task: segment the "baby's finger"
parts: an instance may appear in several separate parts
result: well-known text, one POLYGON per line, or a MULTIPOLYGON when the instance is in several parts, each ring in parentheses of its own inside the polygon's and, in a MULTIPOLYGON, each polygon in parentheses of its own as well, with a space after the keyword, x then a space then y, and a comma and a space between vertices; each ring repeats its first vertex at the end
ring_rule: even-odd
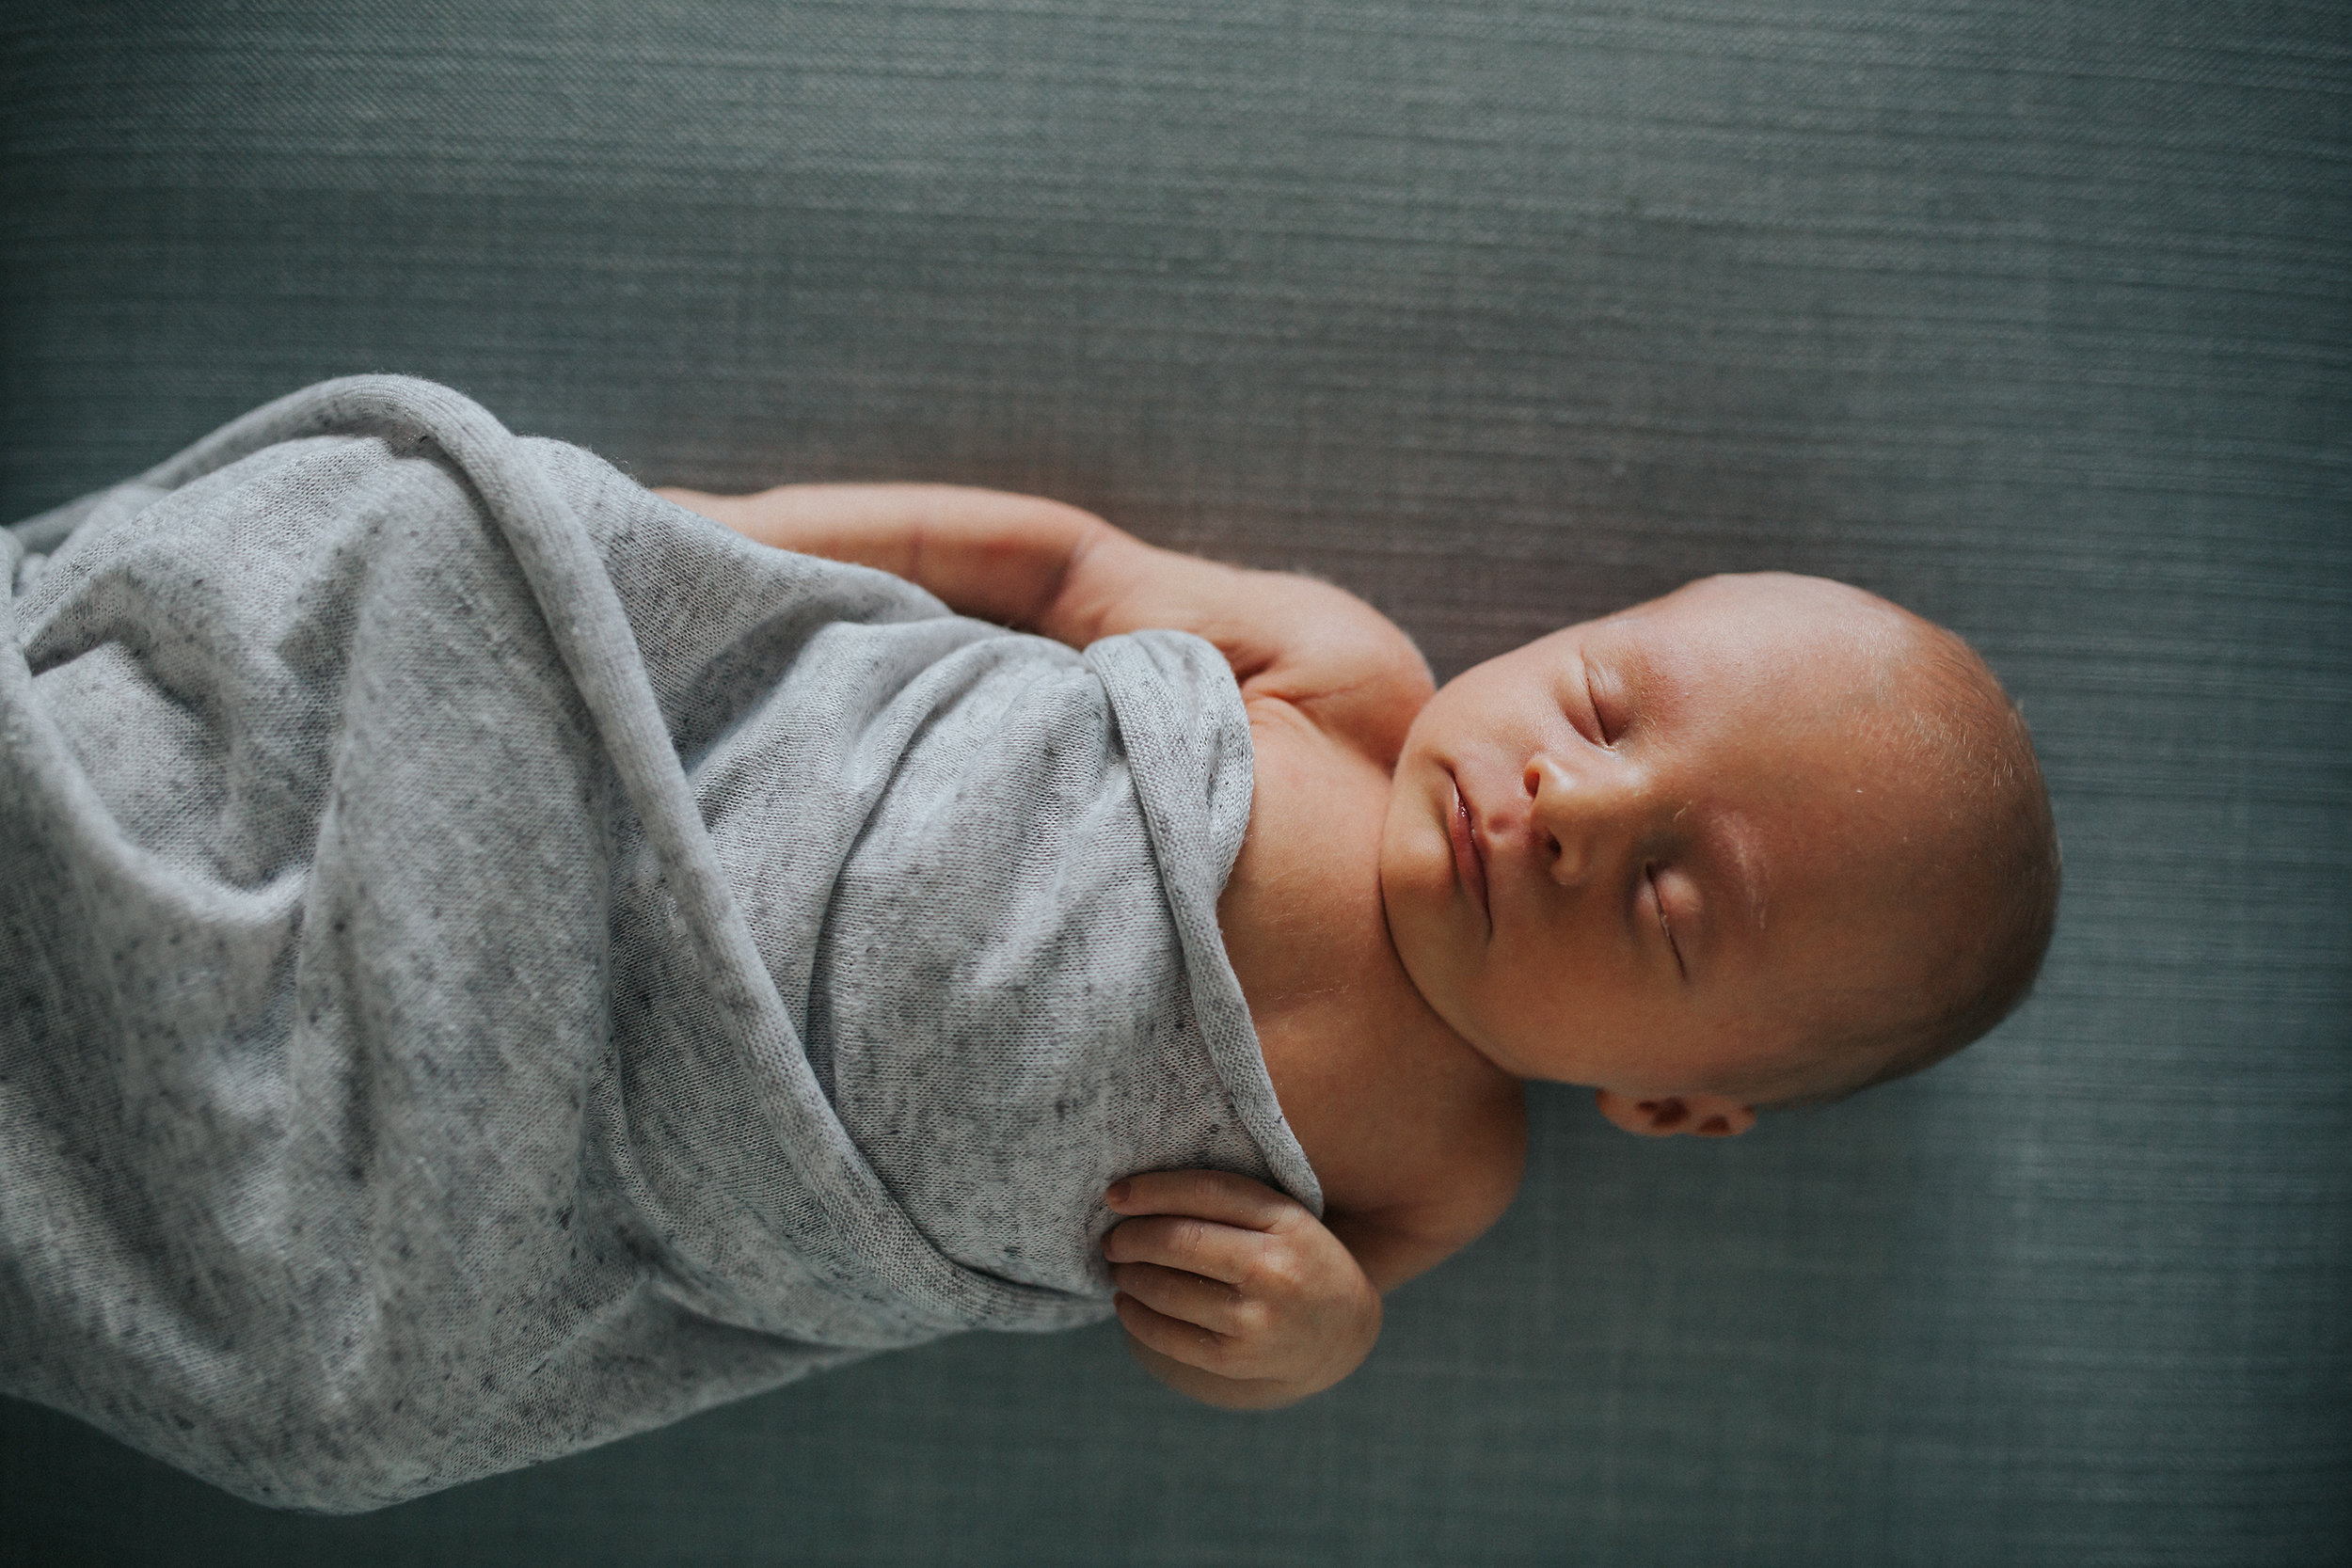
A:
POLYGON ((1135 1297, 1122 1292, 1114 1297, 1114 1307, 1125 1331, 1148 1348, 1175 1361, 1220 1375, 1225 1355, 1223 1339, 1208 1329, 1159 1313, 1135 1297))
POLYGON ((1243 1330, 1248 1314, 1243 1294, 1233 1287, 1192 1274, 1150 1263, 1123 1263, 1113 1266, 1112 1275, 1119 1288, 1161 1314, 1227 1337, 1243 1330))
POLYGON ((1184 1215, 1154 1215, 1122 1222, 1104 1235, 1104 1255, 1110 1263, 1146 1262, 1180 1270, 1231 1285, 1242 1283, 1251 1274, 1256 1256, 1267 1243, 1263 1233, 1184 1215))
POLYGON ((1113 1183, 1106 1193, 1106 1205, 1124 1215, 1187 1214, 1262 1231, 1309 1213, 1300 1204, 1263 1183, 1229 1172, 1207 1170, 1177 1170, 1141 1173, 1113 1183))

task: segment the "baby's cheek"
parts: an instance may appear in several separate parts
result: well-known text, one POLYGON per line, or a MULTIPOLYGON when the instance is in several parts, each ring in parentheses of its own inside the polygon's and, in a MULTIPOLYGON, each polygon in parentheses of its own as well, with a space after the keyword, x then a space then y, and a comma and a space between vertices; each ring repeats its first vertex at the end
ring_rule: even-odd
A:
POLYGON ((1392 926, 1401 920, 1422 927, 1442 917, 1453 900, 1454 887, 1451 844, 1438 837, 1434 830, 1418 832, 1410 811, 1399 810, 1393 802, 1383 830, 1378 867, 1382 901, 1392 926))

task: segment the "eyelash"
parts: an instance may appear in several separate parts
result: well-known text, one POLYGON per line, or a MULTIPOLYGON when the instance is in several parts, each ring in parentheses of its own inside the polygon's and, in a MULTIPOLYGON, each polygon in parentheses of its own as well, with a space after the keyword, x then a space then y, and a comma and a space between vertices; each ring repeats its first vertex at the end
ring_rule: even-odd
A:
POLYGON ((1602 746, 1613 748, 1614 740, 1593 689, 1590 667, 1586 666, 1584 670, 1585 693, 1602 746))
POLYGON ((1654 902, 1657 908, 1659 923, 1670 949, 1677 960, 1678 968, 1682 966, 1683 960, 1672 931, 1670 920, 1664 907, 1661 895, 1657 884, 1656 866, 1645 866, 1644 874, 1650 885, 1654 902))

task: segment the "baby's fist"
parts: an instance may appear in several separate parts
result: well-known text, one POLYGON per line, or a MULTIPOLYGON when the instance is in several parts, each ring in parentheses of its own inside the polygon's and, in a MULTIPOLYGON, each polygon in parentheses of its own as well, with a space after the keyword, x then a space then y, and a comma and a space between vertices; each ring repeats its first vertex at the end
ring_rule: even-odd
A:
POLYGON ((1291 1402, 1340 1382, 1364 1359, 1379 1335, 1380 1295, 1346 1247, 1306 1208, 1260 1182, 1222 1171, 1174 1171, 1143 1174, 1112 1185, 1108 1207, 1130 1217, 1107 1232, 1103 1248, 1120 1292, 1114 1304, 1138 1359, 1165 1382, 1194 1398, 1230 1408, 1269 1407, 1291 1402))

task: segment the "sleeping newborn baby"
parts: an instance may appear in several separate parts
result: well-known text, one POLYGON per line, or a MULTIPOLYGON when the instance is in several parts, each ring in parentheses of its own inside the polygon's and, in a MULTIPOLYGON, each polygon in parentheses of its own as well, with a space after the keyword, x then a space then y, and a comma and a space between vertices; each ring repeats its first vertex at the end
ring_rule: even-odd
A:
POLYGON ((2046 798, 2026 726, 1983 662, 1956 636, 1865 592, 1828 580, 1775 574, 1714 578, 1494 657, 1437 689, 1413 643, 1362 601, 1313 578, 1234 568, 1146 546, 1087 513, 1032 498, 935 485, 795 485, 740 498, 661 491, 764 544, 881 567, 917 581, 961 611, 1080 645, 1138 627, 1176 627, 1205 637, 1230 663, 1249 717, 1255 783, 1247 834, 1218 904, 1218 923, 1283 1111, 1323 1183, 1324 1217, 1249 1179, 1209 1171, 1141 1174, 1109 1190, 1121 1223, 1104 1238, 1132 1351, 1164 1382, 1219 1405, 1281 1404, 1345 1377, 1377 1337, 1379 1292, 1443 1259, 1500 1217, 1521 1178, 1524 1080, 1589 1085, 1604 1117, 1635 1134, 1737 1135, 1771 1108, 1834 1100, 1927 1066, 1980 1037, 2020 1000, 2037 970, 2054 922, 2059 860, 2046 798))
POLYGON ((935 485, 792 486, 743 498, 648 491, 580 448, 517 437, 450 388, 373 375, 319 384, 252 412, 143 475, 0 531, 0 1390, 54 1405, 239 1495, 272 1505, 354 1512, 580 1449, 870 1354, 971 1330, 1055 1331, 1119 1315, 1136 1357, 1175 1388, 1224 1406, 1280 1405, 1345 1377, 1377 1337, 1381 1292, 1458 1250, 1503 1212, 1521 1177, 1526 1079, 1584 1085, 1629 1132, 1732 1135, 1773 1107, 1831 1100, 1931 1063, 1992 1027, 2030 984, 2054 919, 2058 848, 2027 733, 1984 665, 1955 637, 1851 587, 1783 575, 1710 578, 1480 664, 1441 689, 1396 626, 1333 586, 1165 552, 1054 501, 935 485))

